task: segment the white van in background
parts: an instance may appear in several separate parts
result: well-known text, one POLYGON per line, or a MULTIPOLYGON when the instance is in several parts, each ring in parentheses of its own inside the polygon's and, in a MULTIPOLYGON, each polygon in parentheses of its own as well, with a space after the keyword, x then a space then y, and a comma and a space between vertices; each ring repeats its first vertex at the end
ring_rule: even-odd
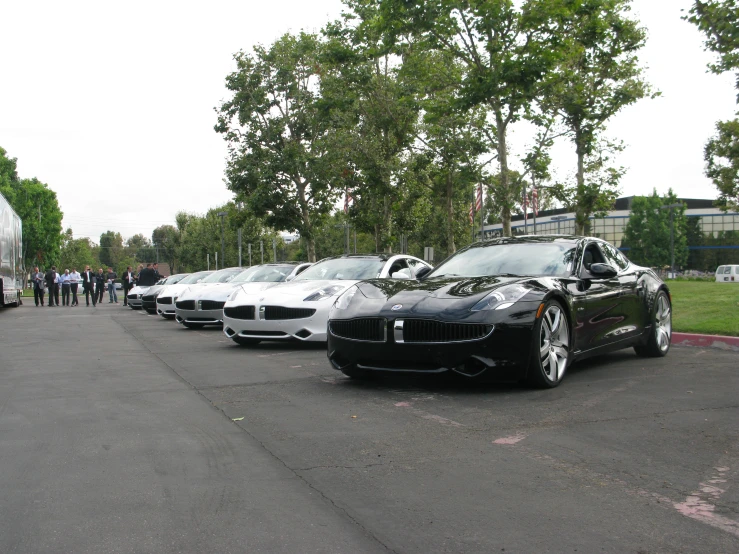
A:
POLYGON ((734 282, 739 283, 739 265, 722 265, 717 268, 715 276, 716 276, 716 282, 734 282))

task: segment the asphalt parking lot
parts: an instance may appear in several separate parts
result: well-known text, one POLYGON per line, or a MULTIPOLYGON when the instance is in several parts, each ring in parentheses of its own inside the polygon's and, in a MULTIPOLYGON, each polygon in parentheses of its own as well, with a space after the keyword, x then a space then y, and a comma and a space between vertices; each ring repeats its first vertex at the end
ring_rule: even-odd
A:
POLYGON ((560 388, 545 391, 504 384, 476 385, 450 378, 385 377, 367 382, 351 381, 332 369, 321 346, 265 343, 250 349, 236 346, 217 329, 188 330, 170 321, 106 303, 97 308, 36 308, 28 304, 0 313, 0 552, 522 552, 739 553, 739 353, 675 346, 665 359, 642 360, 628 350, 573 365, 560 388))

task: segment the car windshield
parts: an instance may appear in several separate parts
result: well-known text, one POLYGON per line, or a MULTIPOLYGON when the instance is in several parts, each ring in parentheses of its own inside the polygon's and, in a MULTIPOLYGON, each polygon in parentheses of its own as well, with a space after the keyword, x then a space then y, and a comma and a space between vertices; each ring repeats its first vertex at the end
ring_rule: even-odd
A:
POLYGON ((358 280, 374 278, 379 276, 385 263, 384 261, 374 258, 335 258, 316 263, 294 279, 297 280, 358 280))
POLYGON ((510 243, 479 243, 455 254, 429 273, 427 278, 450 276, 473 277, 504 275, 529 276, 552 276, 565 277, 570 275, 575 257, 576 244, 568 242, 512 242, 510 243))
POLYGON ((252 267, 240 273, 230 281, 233 283, 260 282, 279 282, 284 281, 291 272, 295 269, 295 265, 277 265, 261 266, 252 267))
POLYGON ((203 271, 201 272, 193 273, 188 276, 183 278, 178 284, 195 284, 199 282, 206 277, 214 273, 210 271, 203 271))
POLYGON ((166 279, 165 284, 172 285, 170 284, 175 284, 181 281, 190 274, 177 274, 171 276, 166 279))
POLYGON ((243 268, 227 268, 215 272, 210 275, 201 281, 204 283, 227 283, 231 281, 234 277, 243 271, 243 268))

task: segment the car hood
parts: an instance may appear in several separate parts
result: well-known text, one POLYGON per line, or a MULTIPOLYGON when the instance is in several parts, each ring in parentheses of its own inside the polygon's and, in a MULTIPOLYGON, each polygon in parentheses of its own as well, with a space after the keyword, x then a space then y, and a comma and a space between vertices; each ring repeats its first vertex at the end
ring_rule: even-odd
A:
POLYGON ((411 280, 375 279, 359 283, 358 288, 360 292, 367 299, 362 304, 369 310, 379 311, 385 315, 397 316, 404 313, 428 316, 447 312, 451 313, 461 310, 465 313, 469 313, 469 309, 495 289, 508 284, 525 283, 536 293, 527 295, 526 301, 540 299, 555 287, 552 278, 541 278, 497 276, 471 278, 449 277, 432 278, 421 281, 411 280))
POLYGON ((334 296, 338 295, 351 286, 359 282, 358 280, 300 280, 283 283, 271 290, 267 293, 269 298, 283 297, 284 298, 304 298, 322 289, 333 286, 339 286, 343 289, 335 293, 334 296))
POLYGON ((226 301, 231 295, 235 291, 240 289, 247 293, 257 293, 279 284, 278 282, 253 282, 249 283, 225 283, 214 286, 207 286, 191 288, 183 293, 179 296, 180 300, 190 299, 197 300, 203 300, 226 301))
POLYGON ((146 287, 134 286, 128 293, 128 295, 133 295, 144 294, 152 287, 144 286, 146 287))
POLYGON ((155 294, 159 294, 162 291, 168 286, 166 285, 156 285, 149 287, 144 287, 147 289, 146 292, 147 295, 155 294))

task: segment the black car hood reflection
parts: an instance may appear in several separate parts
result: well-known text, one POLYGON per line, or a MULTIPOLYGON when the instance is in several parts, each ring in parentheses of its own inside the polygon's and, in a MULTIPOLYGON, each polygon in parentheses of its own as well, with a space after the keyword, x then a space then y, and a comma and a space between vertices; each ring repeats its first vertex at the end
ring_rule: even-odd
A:
POLYGON ((421 281, 378 279, 361 282, 357 285, 362 294, 368 298, 372 299, 402 302, 430 298, 445 300, 457 300, 481 297, 493 290, 507 284, 532 281, 531 277, 493 277, 485 276, 472 278, 462 277, 446 277, 432 278, 421 281))

